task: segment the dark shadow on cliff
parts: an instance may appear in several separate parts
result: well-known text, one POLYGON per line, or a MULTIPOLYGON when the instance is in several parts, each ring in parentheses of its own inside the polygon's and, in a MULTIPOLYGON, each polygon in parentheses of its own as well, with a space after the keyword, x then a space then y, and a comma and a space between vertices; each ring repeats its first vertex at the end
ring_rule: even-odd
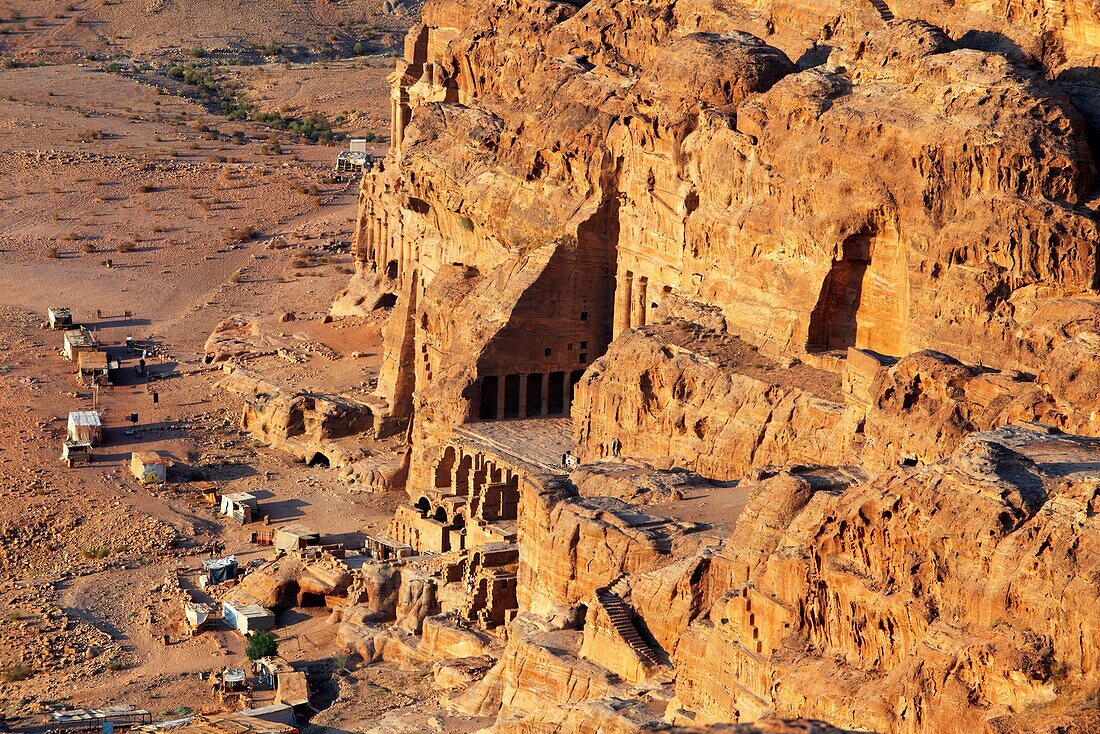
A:
POLYGON ((795 62, 799 71, 802 71, 819 66, 825 63, 833 49, 833 46, 823 44, 819 45, 815 42, 813 46, 805 51, 795 62))
POLYGON ((1040 68, 1038 62, 1034 57, 1027 53, 1012 39, 999 32, 979 30, 970 30, 955 41, 958 48, 997 53, 1005 56, 1017 67, 1024 67, 1032 71, 1036 71, 1040 68))
MULTIPOLYGON (((1038 96, 1065 95, 1085 119, 1087 143, 1094 168, 1100 168, 1100 67, 1072 67, 1061 71, 1053 77, 1040 59, 1022 49, 1015 41, 1003 34, 990 31, 970 30, 955 42, 961 48, 1001 54, 1009 60, 1018 74, 1029 81, 1029 91, 1038 96)), ((1089 190, 1092 195, 1097 194, 1095 177, 1089 190)))

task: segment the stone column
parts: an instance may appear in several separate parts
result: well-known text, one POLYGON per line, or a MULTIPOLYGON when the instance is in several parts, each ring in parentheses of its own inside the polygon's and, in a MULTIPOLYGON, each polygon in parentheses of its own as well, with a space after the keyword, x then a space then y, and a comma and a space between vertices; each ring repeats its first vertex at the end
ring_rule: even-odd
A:
POLYGON ((562 404, 564 407, 564 416, 569 417, 571 410, 571 402, 569 398, 570 384, 570 372, 567 370, 563 372, 563 383, 562 404))
POLYGON ((385 264, 389 270, 388 265, 390 261, 394 261, 395 265, 392 271, 394 281, 400 281, 401 273, 400 250, 400 241, 395 238, 389 227, 388 217, 383 220, 382 229, 387 251, 385 264))
POLYGON ((540 415, 544 416, 548 415, 549 385, 549 373, 544 373, 542 377, 541 390, 541 402, 540 415))
POLYGON ((410 108, 399 100, 398 105, 399 136, 397 150, 399 156, 402 151, 404 132, 407 126, 409 117, 411 112, 410 108))
POLYGON ((506 375, 502 375, 498 377, 497 392, 497 419, 500 420, 504 419, 505 415, 506 383, 506 375))
POLYGON ((401 133, 400 110, 400 105, 396 95, 396 89, 391 97, 391 154, 395 156, 399 154, 400 137, 401 133))
POLYGON ((633 280, 632 301, 630 312, 630 327, 635 328, 646 325, 646 304, 647 279, 644 277, 638 277, 633 280))
POLYGON ((376 268, 384 272, 387 260, 388 250, 385 240, 382 235, 381 221, 379 216, 375 214, 370 228, 372 231, 372 237, 375 243, 374 252, 375 250, 374 260, 376 268))
POLYGON ((616 275, 616 282, 613 323, 613 338, 617 337, 630 326, 630 313, 632 286, 632 274, 628 272, 624 275, 616 275))
POLYGON ((528 414, 527 397, 527 391, 528 375, 525 373, 521 373, 519 377, 519 418, 526 418, 528 414))
POLYGON ((461 465, 462 455, 456 451, 456 457, 454 465, 450 473, 449 489, 450 493, 459 494, 459 473, 461 465))
MULTIPOLYGON (((404 237, 399 234, 397 239, 398 281, 404 286, 407 260, 407 244, 404 237)), ((389 223, 387 219, 387 230, 389 223)))

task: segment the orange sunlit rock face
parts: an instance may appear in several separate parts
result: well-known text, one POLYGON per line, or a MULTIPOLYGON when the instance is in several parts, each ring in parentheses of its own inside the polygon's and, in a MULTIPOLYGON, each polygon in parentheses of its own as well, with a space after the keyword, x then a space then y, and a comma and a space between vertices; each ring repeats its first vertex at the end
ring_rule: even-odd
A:
POLYGON ((391 151, 362 181, 356 242, 358 272, 339 302, 369 312, 384 296, 394 301, 386 332, 382 420, 409 436, 408 495, 390 530, 403 543, 465 563, 499 544, 514 544, 516 557, 480 568, 465 598, 444 573, 430 611, 463 616, 496 635, 498 646, 451 654, 432 630, 434 658, 490 657, 496 665, 446 669, 471 685, 451 701, 461 711, 496 717, 495 731, 638 731, 648 721, 693 731, 741 721, 808 731, 798 718, 881 732, 1086 730, 1097 722, 1086 701, 1100 679, 1098 484, 1094 474, 1099 383, 1088 354, 1100 340, 1093 151, 1098 106, 1077 68, 1094 62, 1098 15, 1083 4, 1016 14, 999 6, 896 4, 543 2, 427 3, 392 77, 391 151), (1041 34, 1057 39, 1060 55, 1047 52, 1041 34))

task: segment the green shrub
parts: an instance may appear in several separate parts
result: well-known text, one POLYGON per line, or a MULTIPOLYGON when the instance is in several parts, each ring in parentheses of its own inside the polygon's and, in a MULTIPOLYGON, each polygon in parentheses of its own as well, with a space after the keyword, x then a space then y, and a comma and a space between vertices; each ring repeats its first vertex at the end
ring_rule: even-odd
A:
POLYGON ((278 650, 278 644, 273 634, 263 631, 258 631, 251 634, 247 645, 245 651, 246 656, 251 660, 255 660, 276 655, 278 650))
POLYGON ((255 227, 248 225, 248 226, 228 228, 221 231, 222 241, 227 244, 240 244, 255 239, 259 234, 255 227))
POLYGON ((191 707, 184 705, 180 705, 173 708, 162 711, 159 713, 159 717, 163 719, 180 719, 189 716, 193 713, 193 709, 191 707))
POLYGON ((75 142, 86 143, 104 139, 105 135, 104 131, 95 129, 87 129, 85 130, 78 131, 75 137, 75 142))
POLYGON ((33 675, 33 669, 21 663, 13 663, 4 667, 2 673, 2 677, 4 681, 9 683, 18 682, 25 680, 33 675))

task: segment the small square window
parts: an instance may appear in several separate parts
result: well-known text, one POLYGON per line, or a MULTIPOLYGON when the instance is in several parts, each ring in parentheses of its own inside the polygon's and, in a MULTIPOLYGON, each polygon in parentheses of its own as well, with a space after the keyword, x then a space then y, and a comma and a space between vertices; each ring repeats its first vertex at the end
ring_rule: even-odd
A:
POLYGON ((548 357, 552 355, 552 348, 548 347, 544 349, 544 356, 548 357))
POLYGON ((588 319, 588 312, 583 310, 580 314, 580 320, 583 321, 587 321, 588 319))
POLYGON ((583 349, 587 349, 588 345, 588 341, 581 341, 580 344, 580 349, 585 350, 583 349))
POLYGON ((579 362, 582 363, 587 363, 587 354, 582 352, 579 356, 579 362))
POLYGON ((568 342, 567 349, 568 351, 572 351, 573 349, 573 344, 571 341, 569 344, 568 342))

